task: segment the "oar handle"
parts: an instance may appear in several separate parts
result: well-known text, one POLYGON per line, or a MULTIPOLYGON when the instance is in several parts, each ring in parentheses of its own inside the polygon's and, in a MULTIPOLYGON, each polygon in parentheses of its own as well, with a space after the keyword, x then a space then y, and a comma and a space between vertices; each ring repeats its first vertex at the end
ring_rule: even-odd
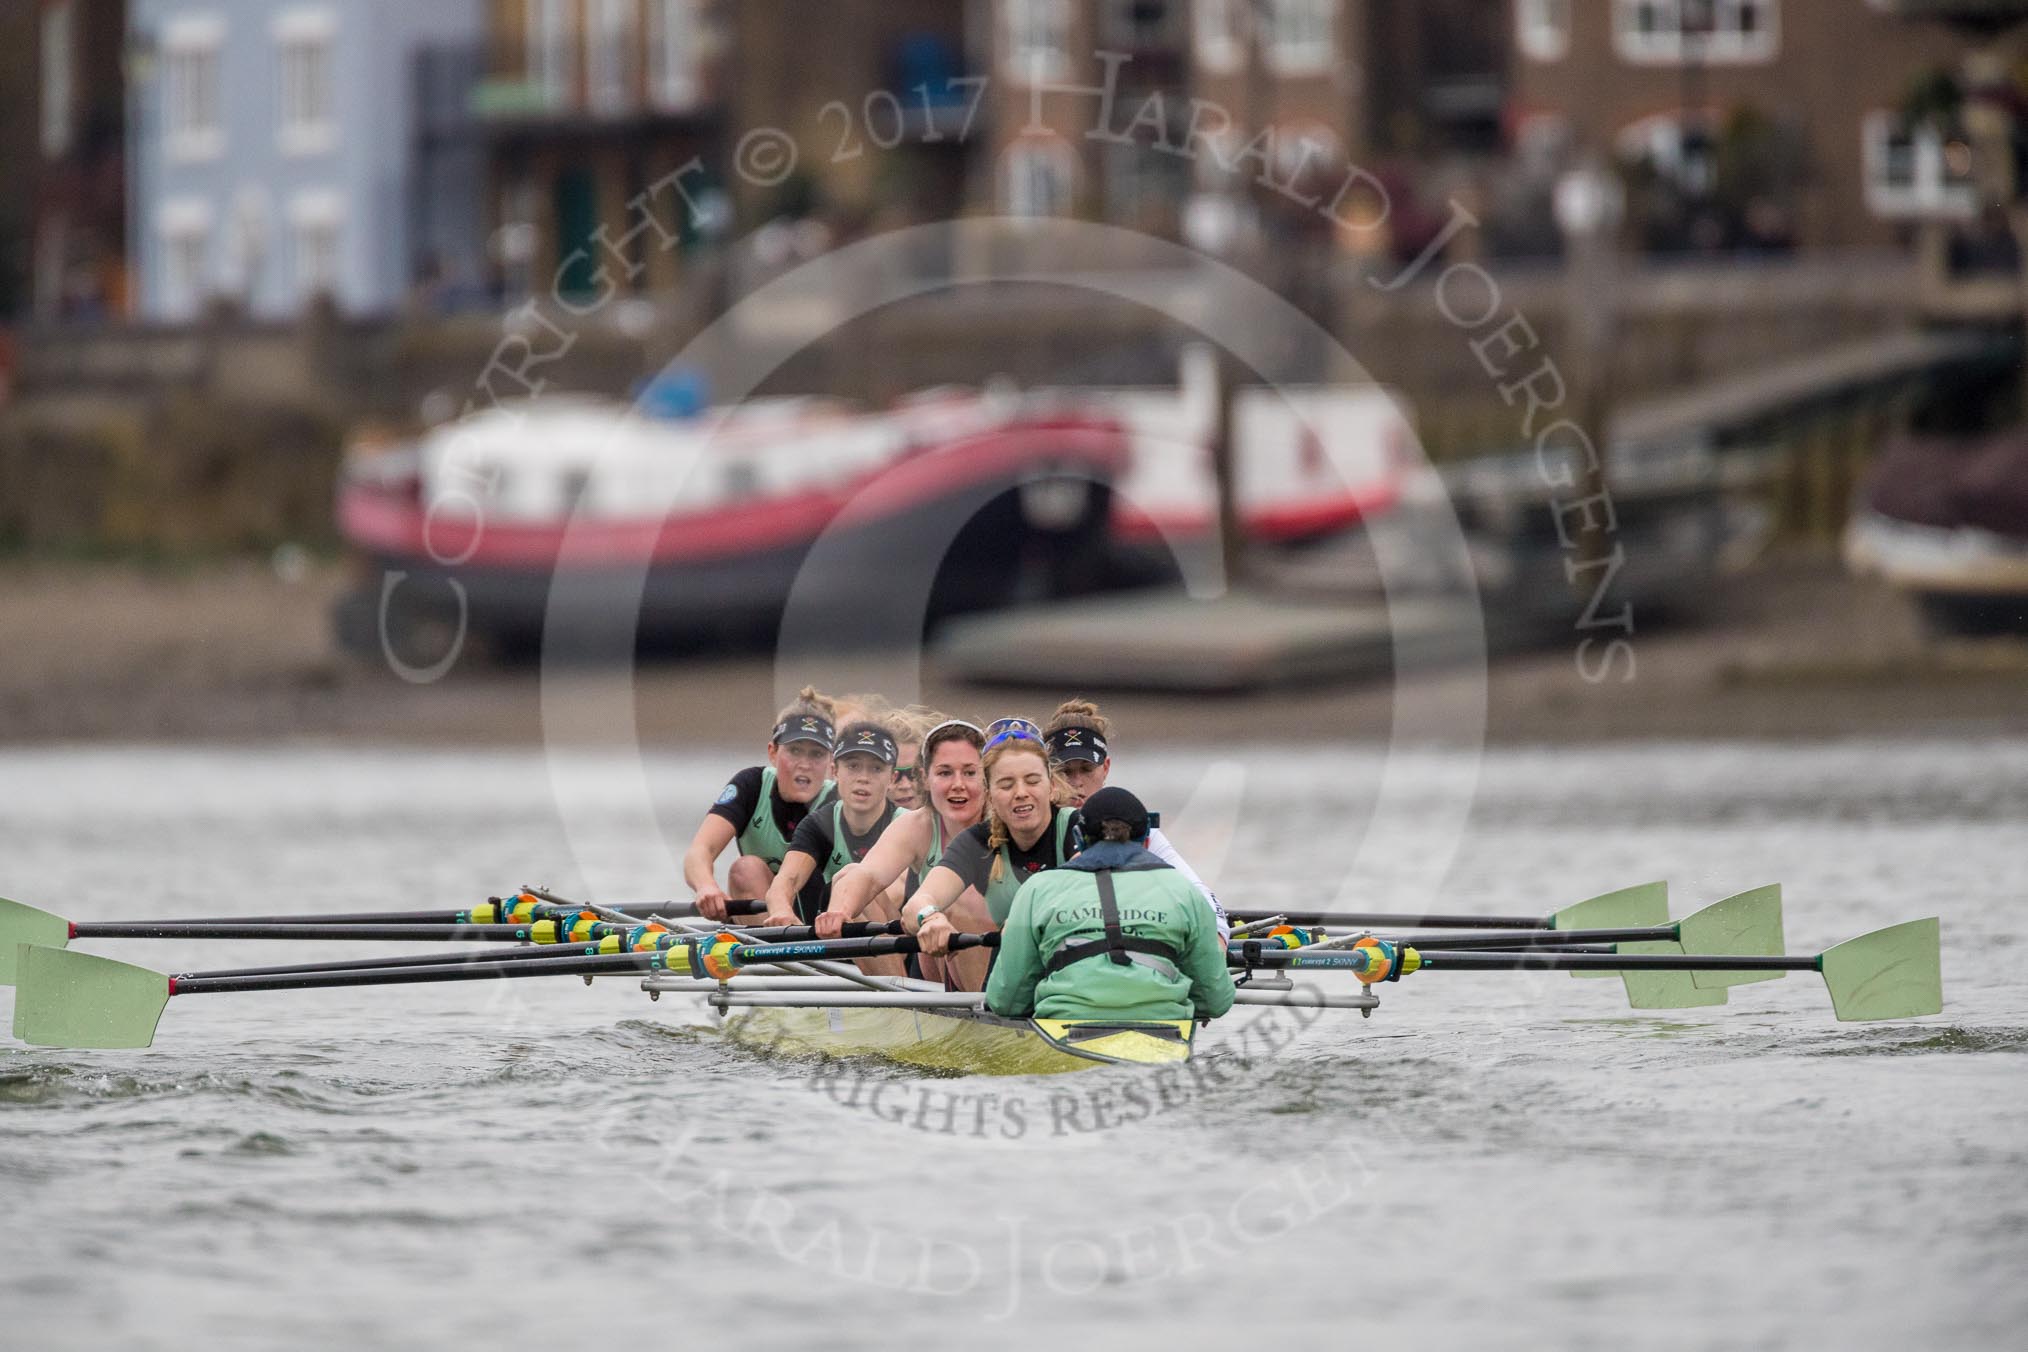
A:
MULTIPOLYGON (((667 918, 702 918, 695 901, 653 903, 636 909, 644 913, 667 918)), ((768 909, 765 899, 728 899, 725 905, 726 915, 731 916, 764 915, 768 909)))

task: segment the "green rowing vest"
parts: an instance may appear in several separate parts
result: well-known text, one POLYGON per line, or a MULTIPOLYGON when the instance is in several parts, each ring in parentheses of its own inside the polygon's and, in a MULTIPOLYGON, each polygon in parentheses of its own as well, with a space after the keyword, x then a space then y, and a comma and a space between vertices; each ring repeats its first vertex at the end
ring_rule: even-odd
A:
POLYGON ((915 886, 920 887, 930 871, 940 861, 944 844, 941 833, 941 819, 933 805, 925 809, 931 812, 932 836, 924 855, 924 860, 920 868, 913 871, 915 886))
POLYGON ((1228 1012, 1234 1000, 1233 980, 1209 910, 1189 882, 1172 868, 1151 866, 1152 856, 1127 863, 1109 875, 1115 895, 1108 906, 1100 874, 1075 866, 1049 871, 1027 881, 1009 918, 986 989, 989 1006, 1004 1016, 1115 1021, 1208 1019, 1228 1012))
MULTIPOLYGON (((1015 895, 1030 875, 1016 871, 1008 845, 1002 845, 999 852, 997 880, 989 880, 984 894, 995 926, 1004 926, 1015 895)), ((1055 857, 1049 868, 1061 867, 1069 857, 1067 846, 1069 833, 1077 817, 1076 810, 1059 806, 1054 811, 1053 823, 1055 857)))
MULTIPOLYGON (((829 857, 823 862, 822 877, 826 884, 830 883, 840 869, 856 861, 847 842, 842 799, 832 803, 832 825, 833 843, 829 857)), ((875 836, 897 817, 902 810, 890 804, 875 830, 875 836)))
MULTIPOLYGON (((778 871, 790 843, 780 830, 772 811, 777 781, 776 771, 772 766, 762 767, 762 780, 755 810, 737 838, 741 855, 759 856, 774 870, 778 871)), ((811 806, 814 811, 834 789, 834 781, 826 779, 811 806)))

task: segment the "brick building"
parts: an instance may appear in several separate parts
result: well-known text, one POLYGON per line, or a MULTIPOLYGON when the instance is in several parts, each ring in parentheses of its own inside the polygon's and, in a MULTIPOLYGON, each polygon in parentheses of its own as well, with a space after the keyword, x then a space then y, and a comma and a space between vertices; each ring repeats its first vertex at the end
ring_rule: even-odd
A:
POLYGON ((33 170, 18 182, 30 195, 29 245, 32 309, 39 318, 87 318, 123 316, 129 308, 129 288, 125 253, 127 201, 124 173, 126 85, 124 67, 126 0, 37 0, 31 39, 35 116, 22 127, 34 129, 34 155, 33 170))
POLYGON ((512 272, 510 291, 555 286, 566 294, 592 290, 597 251, 585 247, 603 222, 619 234, 644 193, 658 224, 633 246, 640 269, 628 285, 654 291, 676 283, 685 253, 651 232, 671 229, 688 243, 715 218, 746 229, 777 214, 850 213, 883 201, 906 201, 945 215, 962 201, 965 163, 962 143, 941 131, 962 99, 963 0, 737 0, 490 0, 484 68, 461 122, 486 148, 494 248, 512 272), (775 158, 777 133, 795 145, 792 159, 775 158), (670 178, 695 159, 702 167, 674 186, 670 178))
MULTIPOLYGON (((1508 25, 1489 21, 1484 0, 830 0, 488 0, 486 46, 465 81, 473 92, 423 120, 433 142, 479 144, 487 164, 490 248, 510 294, 557 284, 566 292, 592 289, 598 249, 585 247, 602 222, 618 230, 641 195, 698 156, 706 167, 684 183, 686 205, 664 189, 664 226, 710 199, 727 229, 742 234, 778 215, 816 214, 845 229, 974 213, 1083 216, 1213 245, 1245 224, 1219 216, 1268 211, 1268 227, 1322 229, 1315 212, 1274 221, 1275 197, 1245 187, 1260 170, 1260 130, 1268 130, 1277 175, 1310 173, 1324 183, 1376 151, 1394 156, 1498 149, 1508 25), (780 135, 792 149, 793 167, 778 174, 741 153, 780 135), (1252 163, 1220 169, 1253 142, 1252 163)), ((674 285, 685 267, 683 249, 649 248, 629 286, 648 292, 674 285)))
MULTIPOLYGON (((1335 193, 1355 166, 1401 178, 1412 162, 1468 160, 1499 151, 1507 67, 1507 26, 1480 0, 974 0, 991 19, 972 27, 981 67, 992 71, 982 172, 975 176, 973 201, 1009 215, 1078 213, 1219 249, 1257 228, 1270 238, 1330 232, 1325 215, 1290 202, 1335 193), (1286 193, 1262 190, 1262 178, 1287 186, 1286 193)), ((1404 193, 1397 225, 1411 219, 1404 193)))
MULTIPOLYGON (((1653 183, 1689 199, 1745 194, 1721 206, 1756 219, 1731 225, 1803 247, 1851 248, 1893 244, 1919 217, 1975 211, 1965 152, 1936 131, 1905 128, 1900 114, 1920 79, 1958 66, 1963 40, 1941 27, 1909 22, 1863 0, 1508 0, 1514 25, 1511 130, 1517 149, 1553 156, 1581 147, 1644 166, 1653 183)), ((1740 243, 1715 225, 1707 244, 1740 243)))

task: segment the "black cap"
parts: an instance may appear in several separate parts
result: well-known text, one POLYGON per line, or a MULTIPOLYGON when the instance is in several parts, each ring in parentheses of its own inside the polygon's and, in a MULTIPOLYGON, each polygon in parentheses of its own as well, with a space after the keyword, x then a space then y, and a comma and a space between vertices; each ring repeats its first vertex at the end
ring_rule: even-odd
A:
POLYGON ((1103 822, 1118 821, 1126 824, 1131 840, 1140 841, 1147 837, 1150 826, 1148 811, 1135 795, 1123 788, 1105 787, 1091 795, 1082 806, 1080 819, 1084 838, 1088 845, 1104 839, 1103 822))
POLYGON ((1105 762, 1108 757, 1107 744, 1099 733, 1091 729, 1067 726, 1046 735, 1049 759, 1055 763, 1087 761, 1095 765, 1105 762))
POLYGON ((833 749, 834 758, 842 758, 849 754, 862 754, 872 756, 890 767, 898 763, 898 748, 892 736, 876 725, 868 723, 856 723, 843 729, 833 749))
POLYGON ((821 715, 797 714, 786 719, 776 725, 770 741, 777 745, 783 745, 795 741, 808 741, 820 743, 829 751, 835 736, 833 724, 821 715))

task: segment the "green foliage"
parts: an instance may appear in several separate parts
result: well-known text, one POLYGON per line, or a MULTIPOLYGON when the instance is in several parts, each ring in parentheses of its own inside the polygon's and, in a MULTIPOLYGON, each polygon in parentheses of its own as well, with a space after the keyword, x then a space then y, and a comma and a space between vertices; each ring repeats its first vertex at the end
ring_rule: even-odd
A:
POLYGON ((1910 80, 1897 113, 1903 125, 1910 128, 1927 125, 1946 132, 1955 130, 1960 123, 1964 101, 1963 88, 1955 73, 1946 67, 1936 67, 1920 73, 1910 80))

